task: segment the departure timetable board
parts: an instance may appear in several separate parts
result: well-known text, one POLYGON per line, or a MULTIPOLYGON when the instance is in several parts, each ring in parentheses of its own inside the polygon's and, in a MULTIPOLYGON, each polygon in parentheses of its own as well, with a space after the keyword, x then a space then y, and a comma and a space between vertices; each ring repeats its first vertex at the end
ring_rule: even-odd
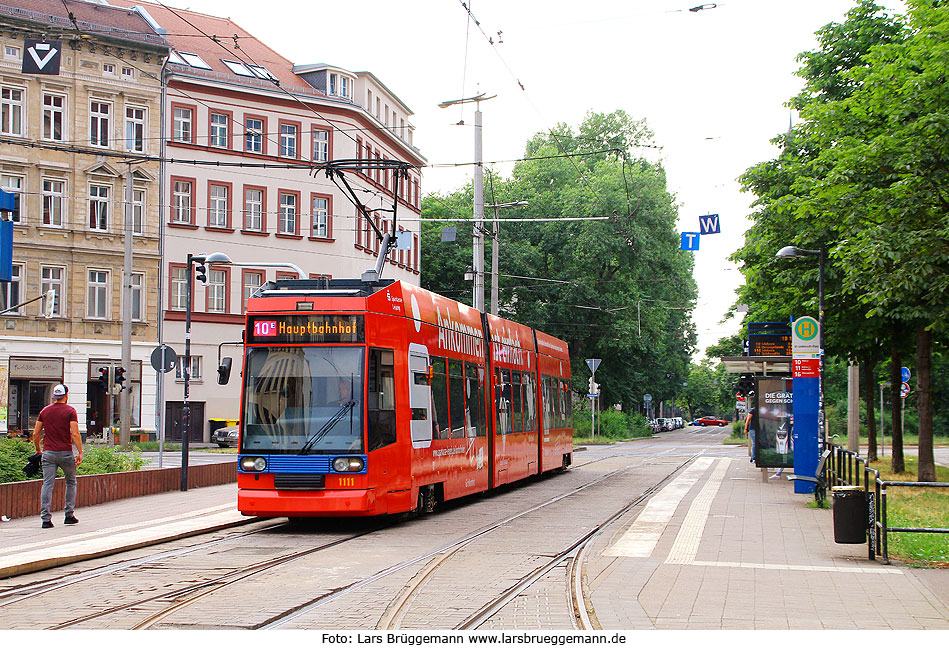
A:
POLYGON ((749 335, 749 355, 754 356, 791 356, 791 336, 789 332, 788 334, 757 334, 749 335))

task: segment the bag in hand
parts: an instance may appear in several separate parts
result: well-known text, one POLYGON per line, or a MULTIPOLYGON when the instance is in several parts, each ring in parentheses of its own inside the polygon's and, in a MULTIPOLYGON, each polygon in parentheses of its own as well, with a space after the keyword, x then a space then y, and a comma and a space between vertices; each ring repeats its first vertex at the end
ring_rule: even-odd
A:
POLYGON ((40 472, 40 464, 42 457, 42 453, 35 453, 29 456, 27 465, 22 469, 28 478, 35 478, 40 472))

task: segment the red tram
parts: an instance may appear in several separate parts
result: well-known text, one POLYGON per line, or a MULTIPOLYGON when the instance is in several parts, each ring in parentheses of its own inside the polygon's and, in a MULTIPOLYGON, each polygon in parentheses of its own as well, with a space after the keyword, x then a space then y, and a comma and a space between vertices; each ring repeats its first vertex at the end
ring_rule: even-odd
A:
POLYGON ((277 280, 247 300, 237 506, 243 514, 259 516, 366 516, 432 509, 437 502, 481 492, 534 475, 570 466, 572 455, 570 368, 567 343, 528 327, 480 312, 465 305, 401 281, 315 280, 277 280))

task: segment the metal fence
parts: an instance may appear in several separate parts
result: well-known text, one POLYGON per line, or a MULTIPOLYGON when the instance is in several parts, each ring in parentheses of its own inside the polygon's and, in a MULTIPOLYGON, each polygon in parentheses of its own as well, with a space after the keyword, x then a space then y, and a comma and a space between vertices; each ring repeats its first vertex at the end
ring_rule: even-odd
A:
POLYGON ((867 503, 868 554, 871 561, 881 555, 883 564, 889 564, 888 551, 888 533, 949 533, 949 528, 909 527, 888 526, 887 515, 887 487, 944 488, 949 489, 949 482, 921 482, 887 481, 881 480, 879 471, 870 467, 866 460, 855 453, 845 449, 835 443, 825 441, 824 448, 832 451, 824 467, 826 484, 830 487, 838 485, 863 486, 867 503))

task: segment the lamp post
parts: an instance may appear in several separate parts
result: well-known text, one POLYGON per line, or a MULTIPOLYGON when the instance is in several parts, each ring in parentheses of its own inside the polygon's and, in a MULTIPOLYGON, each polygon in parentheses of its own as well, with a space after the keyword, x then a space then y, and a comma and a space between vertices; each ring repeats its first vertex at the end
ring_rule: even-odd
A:
POLYGON ((825 422, 824 399, 824 281, 824 249, 812 250, 804 249, 791 246, 785 246, 777 252, 776 258, 800 258, 810 256, 818 256, 819 266, 819 283, 818 287, 819 313, 818 321, 819 325, 820 365, 819 404, 821 434, 823 438, 825 422))

